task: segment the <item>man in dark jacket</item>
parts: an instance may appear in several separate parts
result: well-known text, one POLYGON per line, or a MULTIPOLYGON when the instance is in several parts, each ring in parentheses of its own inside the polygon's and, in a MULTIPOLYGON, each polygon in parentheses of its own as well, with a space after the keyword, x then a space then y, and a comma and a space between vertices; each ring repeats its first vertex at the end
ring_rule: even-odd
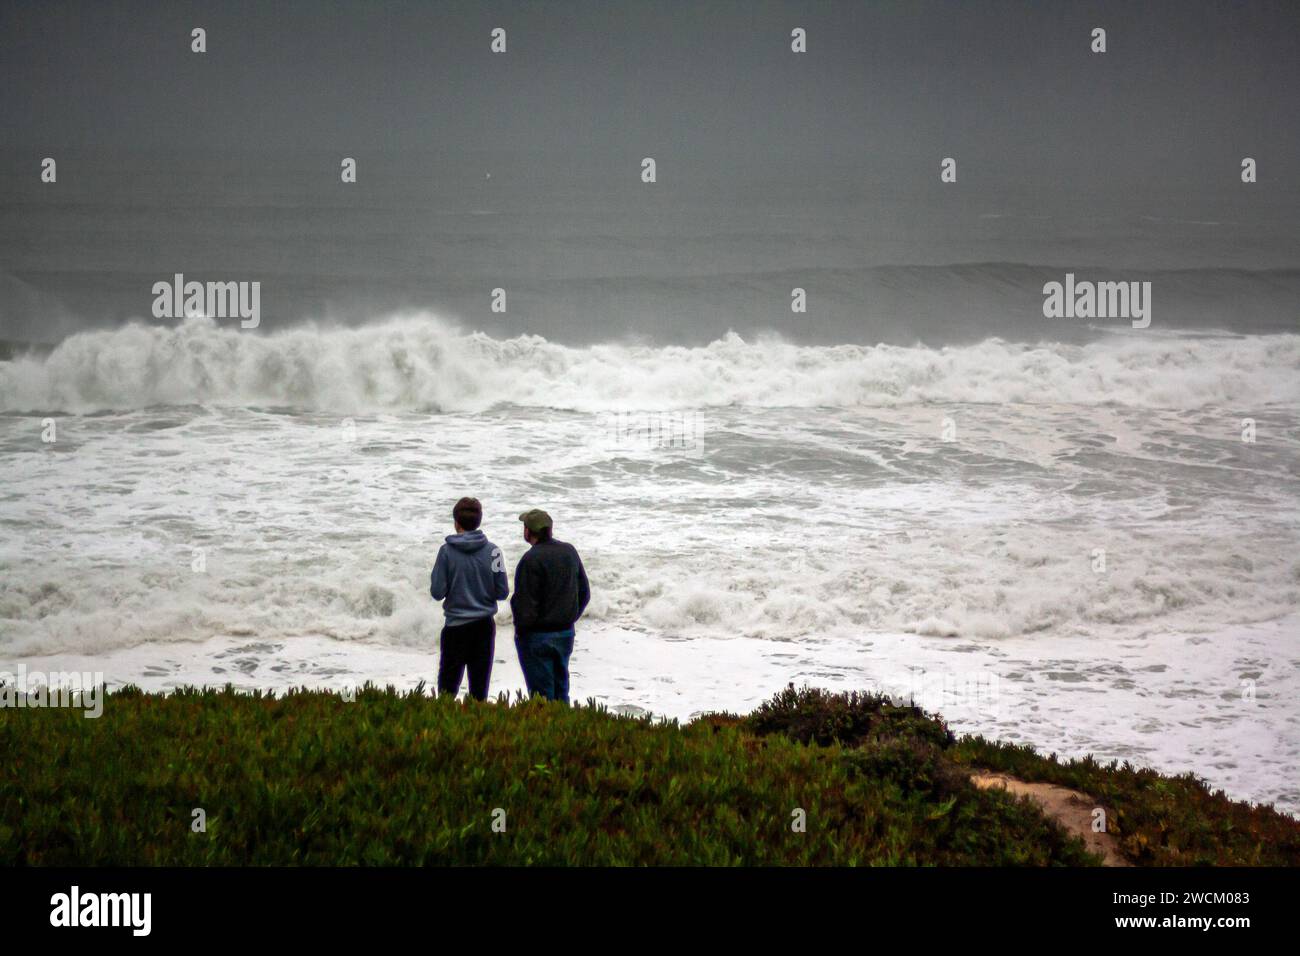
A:
POLYGON ((518 563, 515 576, 515 588, 511 603, 516 634, 515 643, 530 696, 539 694, 549 700, 569 701, 569 676, 568 665, 574 642, 574 624, 584 611, 590 599, 589 583, 579 555, 572 545, 553 539, 552 520, 546 512, 534 509, 520 515, 525 539, 531 546, 518 563))
POLYGON ((443 600, 445 624, 440 636, 439 693, 456 695, 467 667, 469 672, 469 694, 479 700, 486 700, 495 648, 495 615, 498 601, 508 597, 508 582, 501 550, 491 543, 479 529, 483 509, 477 499, 466 497, 459 500, 453 508, 454 535, 447 536, 438 553, 431 575, 430 594, 436 600, 443 600))

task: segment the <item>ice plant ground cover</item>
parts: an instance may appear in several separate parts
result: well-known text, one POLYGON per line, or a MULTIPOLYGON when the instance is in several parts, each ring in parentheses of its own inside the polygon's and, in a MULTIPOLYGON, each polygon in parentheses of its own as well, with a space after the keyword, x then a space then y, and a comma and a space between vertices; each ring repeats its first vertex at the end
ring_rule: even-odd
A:
POLYGON ((1099 861, 1030 803, 970 784, 972 768, 985 767, 1088 789, 1107 810, 1107 826, 1128 859, 1135 864, 1294 864, 1300 861, 1300 823, 1269 808, 1233 802, 1189 776, 1173 777, 1088 761, 1061 763, 1023 748, 953 735, 941 717, 877 696, 788 688, 747 716, 709 715, 686 724, 614 715, 604 709, 504 700, 480 705, 368 687, 352 695, 315 691, 273 693, 184 689, 164 696, 128 688, 108 696, 102 718, 88 721, 75 709, 0 710, 0 744, 9 758, 0 781, 0 861, 8 865, 416 865, 657 865, 664 864, 1091 865, 1099 861))

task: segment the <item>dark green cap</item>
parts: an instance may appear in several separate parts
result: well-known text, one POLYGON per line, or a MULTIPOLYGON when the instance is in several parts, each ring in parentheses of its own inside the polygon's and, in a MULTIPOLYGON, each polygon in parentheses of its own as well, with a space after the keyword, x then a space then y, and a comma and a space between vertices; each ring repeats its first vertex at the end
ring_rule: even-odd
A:
POLYGON ((553 523, 549 514, 539 509, 533 509, 520 514, 519 519, 528 530, 536 534, 543 530, 552 528, 553 523))

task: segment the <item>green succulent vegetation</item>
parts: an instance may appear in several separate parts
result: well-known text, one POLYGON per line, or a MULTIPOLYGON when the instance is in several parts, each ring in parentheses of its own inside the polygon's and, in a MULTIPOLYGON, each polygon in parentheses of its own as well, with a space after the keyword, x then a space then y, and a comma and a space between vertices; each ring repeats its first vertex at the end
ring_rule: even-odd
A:
POLYGON ((1255 866, 1300 866, 1300 822, 1267 806, 1259 806, 1231 800, 1222 790, 1214 791, 1192 773, 1168 777, 1148 768, 1136 768, 1128 762, 1103 764, 1090 757, 1062 762, 1053 754, 1045 757, 1028 747, 972 736, 963 738, 951 752, 954 759, 964 764, 1007 773, 1024 780, 1052 783, 1086 792, 1108 810, 1108 830, 1118 839, 1120 852, 1135 865, 1174 866, 1242 865, 1255 866))
POLYGON ((1190 780, 1081 762, 1066 764, 974 737, 957 741, 940 718, 877 696, 788 689, 748 716, 711 715, 684 725, 614 715, 597 706, 566 707, 535 700, 479 704, 367 686, 350 701, 333 693, 303 690, 283 695, 189 688, 162 696, 128 688, 108 696, 100 719, 86 719, 75 708, 0 710, 0 745, 7 757, 0 781, 0 861, 7 865, 660 865, 1089 865, 1099 861, 1028 802, 969 785, 971 764, 1082 787, 1113 803, 1122 845, 1138 863, 1295 863, 1300 857, 1300 823, 1272 811, 1232 803, 1190 780), (206 813, 206 831, 193 828, 195 808, 206 813))

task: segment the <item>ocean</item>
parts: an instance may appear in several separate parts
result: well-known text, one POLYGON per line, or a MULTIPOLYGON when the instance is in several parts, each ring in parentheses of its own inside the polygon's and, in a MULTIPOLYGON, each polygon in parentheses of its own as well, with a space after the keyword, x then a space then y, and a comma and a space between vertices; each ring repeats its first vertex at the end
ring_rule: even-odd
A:
MULTIPOLYGON (((649 211, 640 191, 539 191, 499 160, 492 179, 470 162, 426 190, 413 173, 401 189, 322 207, 322 189, 282 170, 273 190, 249 168, 194 182, 194 170, 75 185, 51 204, 12 184, 5 195, 0 378, 0 671, 101 671, 110 687, 231 683, 243 689, 433 683, 441 611, 428 595, 428 573, 460 495, 482 498, 485 530, 513 566, 524 550, 517 513, 542 506, 586 561, 594 594, 572 660, 574 698, 671 718, 749 709, 787 684, 888 691, 944 713, 956 730, 1203 776, 1232 795, 1300 811, 1300 343, 1293 219, 1272 234, 1198 207, 1172 217, 1160 202, 1088 211, 981 200, 905 213, 910 199, 828 183, 822 197, 719 196, 708 183, 649 211), (1041 285, 1066 275, 1153 282, 1153 325, 1043 318, 1041 285), (264 313, 256 330, 222 317, 150 318, 151 286, 179 271, 196 280, 261 281, 264 313), (793 287, 807 289, 808 313, 790 312, 793 287), (488 307, 494 287, 510 295, 505 314, 488 307)), ((503 605, 492 691, 523 689, 503 605)))

